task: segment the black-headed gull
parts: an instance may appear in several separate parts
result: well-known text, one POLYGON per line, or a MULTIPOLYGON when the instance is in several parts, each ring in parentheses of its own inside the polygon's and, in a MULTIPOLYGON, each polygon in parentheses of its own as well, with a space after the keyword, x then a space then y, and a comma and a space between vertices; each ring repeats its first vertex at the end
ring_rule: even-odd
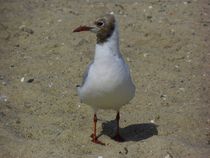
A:
POLYGON ((89 65, 84 75, 82 85, 78 86, 78 94, 80 98, 81 102, 90 105, 94 110, 94 127, 92 137, 92 142, 99 144, 105 144, 98 140, 96 133, 96 129, 97 117, 96 113, 98 109, 113 109, 117 111, 116 119, 117 123, 117 128, 116 135, 112 138, 118 141, 123 141, 123 139, 119 133, 119 121, 120 117, 119 110, 122 106, 126 104, 134 97, 135 93, 135 85, 133 84, 128 65, 125 62, 121 53, 119 49, 119 36, 117 22, 113 12, 100 17, 95 20, 93 26, 81 26, 75 29, 73 32, 89 31, 95 33, 97 37, 94 60, 89 65))

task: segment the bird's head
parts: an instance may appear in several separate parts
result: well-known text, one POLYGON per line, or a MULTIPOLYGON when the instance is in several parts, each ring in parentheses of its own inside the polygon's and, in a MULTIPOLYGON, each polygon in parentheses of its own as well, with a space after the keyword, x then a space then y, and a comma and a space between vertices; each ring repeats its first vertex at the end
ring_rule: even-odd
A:
POLYGON ((80 26, 73 30, 73 32, 77 32, 88 31, 95 33, 96 33, 97 39, 97 43, 102 43, 106 41, 112 34, 114 31, 116 26, 115 24, 116 22, 115 17, 113 13, 108 13, 110 14, 106 14, 98 18, 94 21, 92 26, 88 26, 86 25, 80 26))

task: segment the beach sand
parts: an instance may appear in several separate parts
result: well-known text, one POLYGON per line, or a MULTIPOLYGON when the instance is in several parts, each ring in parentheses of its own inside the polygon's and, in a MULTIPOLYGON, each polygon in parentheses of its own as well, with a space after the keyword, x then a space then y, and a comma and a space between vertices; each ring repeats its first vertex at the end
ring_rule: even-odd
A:
POLYGON ((210 32, 210 2, 206 0, 171 1, 167 0, 125 0, 119 1, 103 0, 99 1, 89 0, 58 0, 21 0, 0 0, 0 140, 0 158, 7 158, 131 158, 205 158, 210 157, 210 32), (92 130, 93 110, 88 106, 80 103, 75 86, 81 83, 83 73, 93 57, 96 39, 93 33, 72 33, 73 29, 84 24, 91 24, 95 18, 111 11, 115 13, 120 25, 120 48, 125 60, 129 64, 132 76, 136 86, 136 95, 132 101, 121 109, 120 132, 126 141, 120 144, 111 139, 116 129, 114 118, 117 112, 110 110, 99 110, 98 115, 98 134, 101 133, 100 140, 104 142, 105 146, 93 144, 90 137, 92 130))

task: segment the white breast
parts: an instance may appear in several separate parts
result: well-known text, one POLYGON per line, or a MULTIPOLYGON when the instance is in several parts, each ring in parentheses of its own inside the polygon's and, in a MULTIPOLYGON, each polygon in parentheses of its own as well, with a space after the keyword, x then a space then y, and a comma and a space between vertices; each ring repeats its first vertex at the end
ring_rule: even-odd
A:
POLYGON ((119 110, 120 107, 126 104, 134 97, 135 91, 135 87, 132 81, 129 70, 127 65, 124 61, 121 54, 120 55, 118 40, 118 33, 116 29, 112 35, 108 40, 108 41, 102 44, 97 44, 96 47, 95 55, 93 64, 89 67, 88 74, 84 83, 83 86, 78 89, 79 94, 81 101, 91 106, 96 110, 99 108, 106 109, 112 109, 119 110))

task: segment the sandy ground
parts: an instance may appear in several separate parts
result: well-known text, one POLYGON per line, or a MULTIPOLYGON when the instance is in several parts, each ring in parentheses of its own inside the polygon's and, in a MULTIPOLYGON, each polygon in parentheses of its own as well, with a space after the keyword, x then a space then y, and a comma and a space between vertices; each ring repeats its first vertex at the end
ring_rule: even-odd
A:
POLYGON ((167 0, 131 0, 113 1, 109 0, 97 1, 89 0, 85 1, 61 0, 21 0, 0 0, 0 141, 0 158, 7 158, 97 158, 101 156, 105 158, 199 158, 205 158, 210 157, 210 26, 210 1, 204 0, 171 1, 167 0), (95 35, 88 33, 72 33, 73 29, 82 24, 91 23, 97 16, 114 10, 120 24, 120 35, 121 51, 130 67, 137 90, 135 98, 127 105, 121 109, 121 132, 126 141, 122 143, 117 143, 111 139, 115 129, 115 112, 102 110, 97 114, 100 119, 98 126, 98 131, 101 135, 100 140, 106 143, 106 146, 96 145, 91 142, 90 135, 92 131, 92 123, 93 111, 89 106, 80 104, 76 91, 75 85, 81 82, 83 71, 94 55, 95 35))

